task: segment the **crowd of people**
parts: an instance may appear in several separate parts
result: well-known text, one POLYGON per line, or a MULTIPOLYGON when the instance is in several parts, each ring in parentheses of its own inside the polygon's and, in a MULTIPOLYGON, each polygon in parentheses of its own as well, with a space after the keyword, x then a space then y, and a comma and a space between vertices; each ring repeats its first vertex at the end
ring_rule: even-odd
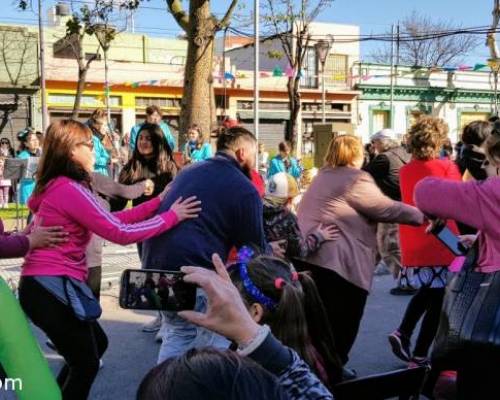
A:
MULTIPOLYGON (((29 319, 47 335, 50 343, 66 361, 57 378, 64 399, 87 399, 108 345, 108 337, 98 322, 103 240, 125 245, 136 242, 143 269, 185 272, 184 281, 198 285, 194 309, 180 312, 162 311, 143 330, 156 332, 160 345, 156 367, 149 371, 138 389, 137 399, 334 399, 336 384, 356 377, 356 371, 345 368, 360 325, 378 261, 383 260, 398 281, 393 294, 413 294, 399 326, 388 337, 388 344, 396 356, 412 367, 433 367, 438 380, 440 371, 431 354, 449 279, 464 263, 464 257, 456 257, 428 231, 439 219, 469 247, 478 242, 477 270, 489 274, 500 270, 500 177, 500 121, 474 122, 465 127, 456 156, 449 142, 447 122, 435 117, 423 116, 408 130, 402 143, 389 128, 373 134, 369 149, 354 135, 333 136, 319 172, 304 171, 288 142, 282 142, 273 158, 248 130, 238 125, 220 130, 214 150, 197 124, 187 128, 185 145, 179 148, 183 161, 181 165, 173 154, 177 145, 158 107, 151 106, 146 109, 146 120, 133 128, 128 138, 114 137, 102 110, 96 110, 86 124, 71 120, 54 121, 43 136, 29 130, 19 137, 23 144, 18 158, 39 158, 36 175, 23 177, 20 193, 32 213, 31 223, 24 233, 7 234, 0 223, 0 253, 2 257, 24 257, 18 300, 29 319), (80 292, 91 298, 91 307, 78 313, 68 293, 68 286, 77 297, 80 292), (422 319, 414 348, 411 337, 422 319)), ((455 395, 457 399, 495 398, 496 378, 500 370, 493 353, 483 352, 479 367, 467 353, 453 371, 456 378, 455 395)), ((10 186, 2 178, 2 158, 14 156, 8 139, 0 139, 0 201, 10 186)), ((137 300, 148 288, 147 281, 136 294, 137 300)), ((428 385, 427 392, 432 397, 433 385, 428 385)))

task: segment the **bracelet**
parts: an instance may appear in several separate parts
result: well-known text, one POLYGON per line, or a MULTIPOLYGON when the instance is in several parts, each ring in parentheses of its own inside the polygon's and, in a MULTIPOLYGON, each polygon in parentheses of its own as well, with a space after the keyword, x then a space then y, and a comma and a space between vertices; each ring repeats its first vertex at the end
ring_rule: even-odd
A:
POLYGON ((268 325, 261 325, 255 337, 248 342, 247 343, 239 344, 237 352, 242 356, 246 356, 254 352, 264 341, 267 337, 271 330, 268 325))

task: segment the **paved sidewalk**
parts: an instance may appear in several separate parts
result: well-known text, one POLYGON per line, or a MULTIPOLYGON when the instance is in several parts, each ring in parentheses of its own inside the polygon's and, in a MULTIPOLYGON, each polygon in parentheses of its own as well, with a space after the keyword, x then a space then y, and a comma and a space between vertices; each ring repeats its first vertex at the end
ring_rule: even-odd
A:
MULTIPOLYGON (((102 286, 103 290, 116 287, 122 271, 128 268, 139 268, 140 264, 136 246, 135 245, 123 246, 108 243, 103 248, 103 259, 102 286)), ((23 260, 21 257, 17 259, 0 259, 0 275, 8 282, 11 287, 16 288, 18 282, 23 260)))

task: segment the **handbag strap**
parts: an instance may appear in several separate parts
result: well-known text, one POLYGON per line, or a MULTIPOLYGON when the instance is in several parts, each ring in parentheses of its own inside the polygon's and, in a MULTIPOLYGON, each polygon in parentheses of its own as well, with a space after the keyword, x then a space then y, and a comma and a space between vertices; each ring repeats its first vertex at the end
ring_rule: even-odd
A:
POLYGON ((469 249, 466 255, 466 259, 463 266, 462 271, 467 272, 465 273, 471 272, 473 271, 477 264, 477 262, 479 254, 479 243, 477 239, 474 243, 469 249))

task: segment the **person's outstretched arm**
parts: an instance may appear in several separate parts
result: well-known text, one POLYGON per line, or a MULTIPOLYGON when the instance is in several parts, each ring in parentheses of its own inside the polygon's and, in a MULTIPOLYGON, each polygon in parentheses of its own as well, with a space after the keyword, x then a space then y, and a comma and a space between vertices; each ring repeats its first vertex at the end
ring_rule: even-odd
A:
POLYGON ((388 222, 399 223, 417 226, 422 224, 424 220, 423 214, 415 207, 391 199, 383 194, 371 176, 367 172, 362 172, 362 174, 357 178, 348 191, 346 195, 346 201, 351 207, 371 220, 377 222, 388 222))
MULTIPOLYGON (((199 203, 192 198, 188 199, 183 202, 176 201, 169 210, 153 217, 137 223, 124 223, 117 217, 102 207, 92 192, 76 182, 72 182, 60 189, 64 190, 56 199, 58 208, 80 224, 101 237, 112 242, 123 245, 139 242, 155 236, 173 227, 183 219, 197 217, 200 210, 199 203)), ((145 211, 147 207, 159 207, 160 198, 158 198, 143 208, 139 208, 140 212, 145 211)), ((139 211, 132 209, 124 212, 132 214, 139 211)))
POLYGON ((493 208, 498 207, 494 197, 486 195, 481 196, 481 194, 494 193, 493 188, 493 181, 478 182, 474 181, 463 182, 431 177, 427 177, 418 183, 415 188, 415 203, 420 210, 427 215, 443 219, 452 219, 473 227, 479 230, 484 230, 486 220, 482 214, 483 208, 489 205, 493 208))

